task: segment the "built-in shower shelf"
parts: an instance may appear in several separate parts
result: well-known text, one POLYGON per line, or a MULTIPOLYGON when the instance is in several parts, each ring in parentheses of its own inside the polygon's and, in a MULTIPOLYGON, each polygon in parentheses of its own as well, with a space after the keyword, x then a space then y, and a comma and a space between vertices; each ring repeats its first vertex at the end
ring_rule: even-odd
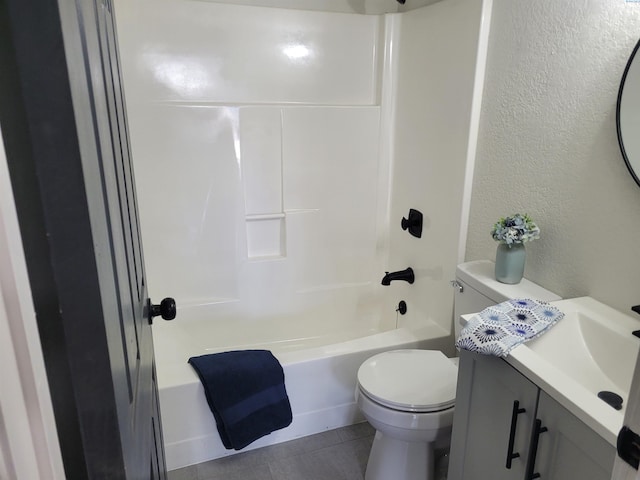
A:
POLYGON ((271 213, 269 214, 254 214, 245 216, 247 236, 247 252, 249 260, 263 260, 280 259, 286 257, 285 246, 285 222, 286 218, 284 213, 271 213))
POLYGON ((245 217, 246 221, 250 222, 253 221, 260 221, 280 219, 286 218, 284 213, 275 213, 273 214, 266 214, 246 215, 245 217))

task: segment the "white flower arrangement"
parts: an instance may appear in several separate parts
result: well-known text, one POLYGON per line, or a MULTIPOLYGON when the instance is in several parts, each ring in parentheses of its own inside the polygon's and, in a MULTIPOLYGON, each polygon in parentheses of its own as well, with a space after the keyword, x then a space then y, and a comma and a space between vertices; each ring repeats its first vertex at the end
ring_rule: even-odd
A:
POLYGON ((493 227, 491 234, 494 240, 506 245, 510 246, 514 244, 521 244, 540 238, 540 229, 532 220, 528 214, 521 214, 517 213, 505 218, 501 218, 493 227))

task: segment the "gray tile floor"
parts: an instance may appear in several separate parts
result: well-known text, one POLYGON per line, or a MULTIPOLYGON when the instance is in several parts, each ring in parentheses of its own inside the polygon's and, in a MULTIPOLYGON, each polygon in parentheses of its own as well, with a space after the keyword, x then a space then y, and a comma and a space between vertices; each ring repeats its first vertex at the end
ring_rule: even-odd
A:
MULTIPOLYGON (((291 441, 238 454, 176 470, 169 472, 169 480, 363 480, 368 457, 375 431, 367 422, 332 430, 291 441)), ((437 473, 436 480, 446 480, 447 456, 440 453, 436 466, 437 473)))

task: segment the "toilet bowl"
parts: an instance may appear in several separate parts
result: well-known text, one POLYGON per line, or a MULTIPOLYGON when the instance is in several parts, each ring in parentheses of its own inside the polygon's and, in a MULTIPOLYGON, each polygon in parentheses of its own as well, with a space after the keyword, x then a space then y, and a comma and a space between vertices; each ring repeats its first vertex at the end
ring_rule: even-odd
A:
MULTIPOLYGON (((356 391, 356 402, 364 416, 376 430, 365 476, 365 480, 433 480, 433 449, 448 446, 453 420, 457 374, 457 359, 449 359, 440 351, 414 350, 396 350, 379 354, 365 361, 359 370, 356 391)), ((495 280, 493 261, 475 261, 459 265, 456 271, 454 313, 453 332, 457 337, 461 328, 459 321, 461 315, 478 312, 491 305, 513 298, 532 298, 544 301, 560 300, 559 296, 525 279, 516 285, 503 284, 495 280)))
POLYGON ((365 476, 366 480, 429 480, 433 477, 434 449, 439 443, 447 445, 450 436, 453 419, 457 372, 457 366, 440 351, 416 350, 396 350, 375 355, 363 363, 358 372, 358 385, 356 391, 356 401, 363 415, 376 430, 365 476))

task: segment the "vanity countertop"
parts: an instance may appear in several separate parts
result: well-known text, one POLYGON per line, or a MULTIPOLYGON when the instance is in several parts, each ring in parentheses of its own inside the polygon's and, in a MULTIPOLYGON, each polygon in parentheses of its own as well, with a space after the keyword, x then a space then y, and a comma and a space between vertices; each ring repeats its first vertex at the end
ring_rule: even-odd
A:
MULTIPOLYGON (((631 334, 640 328, 640 320, 605 305, 589 297, 550 302, 564 313, 565 317, 548 331, 539 337, 514 348, 505 359, 511 365, 527 377, 611 444, 615 446, 618 433, 622 426, 638 352, 640 348, 640 339, 631 334), (621 396, 623 400, 622 409, 617 410, 597 396, 600 391, 609 391, 621 396)), ((461 316, 461 323, 466 323, 473 315, 461 316)))

